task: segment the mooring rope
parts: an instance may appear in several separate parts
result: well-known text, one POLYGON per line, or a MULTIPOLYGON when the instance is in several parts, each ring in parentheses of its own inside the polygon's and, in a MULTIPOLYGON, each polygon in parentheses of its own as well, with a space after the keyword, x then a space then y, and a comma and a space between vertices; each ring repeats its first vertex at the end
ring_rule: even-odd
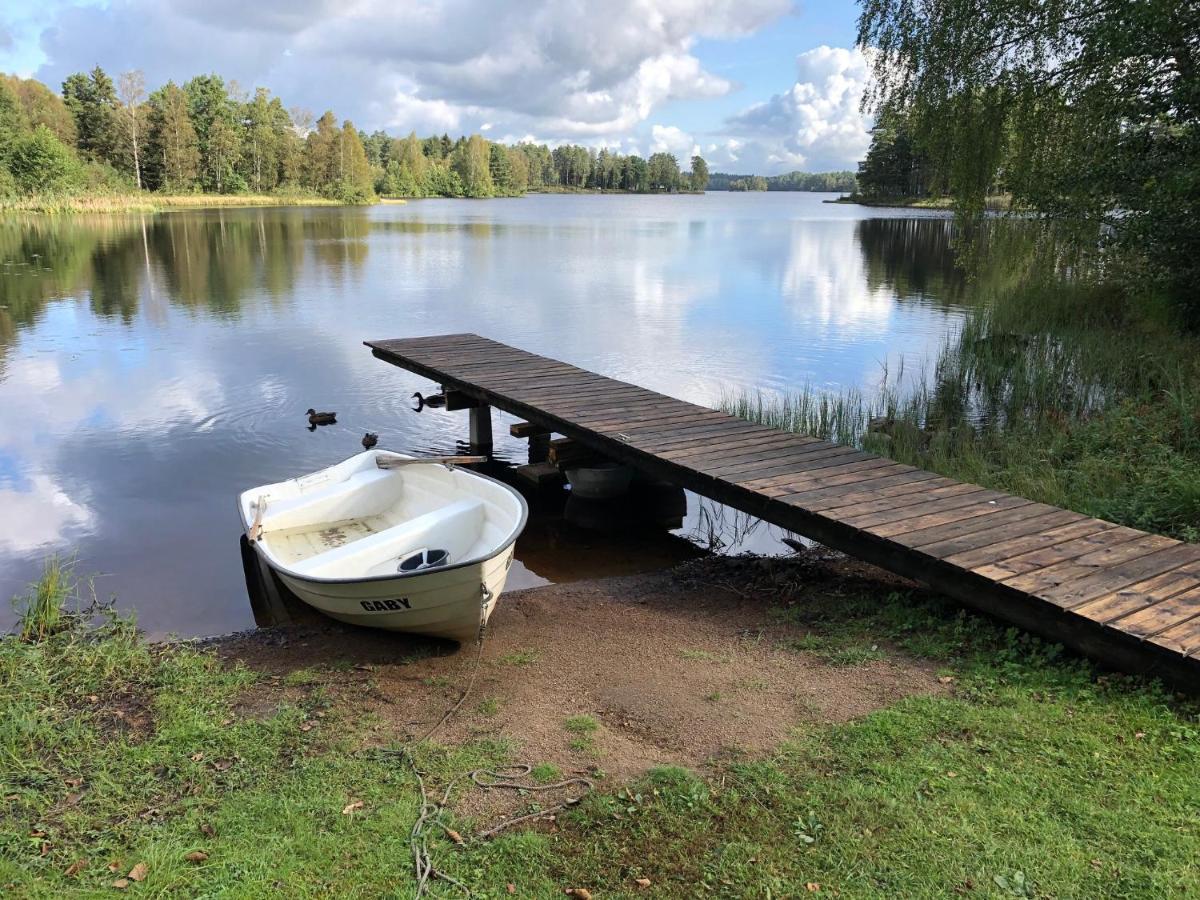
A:
MULTIPOLYGON (((434 865, 428 845, 427 829, 433 824, 452 834, 443 817, 454 789, 464 778, 484 790, 507 789, 522 792, 544 792, 581 785, 583 792, 554 806, 507 820, 473 836, 477 840, 485 840, 514 825, 552 815, 578 803, 595 785, 590 779, 577 776, 546 784, 521 782, 532 774, 532 767, 524 763, 490 769, 481 768, 459 773, 448 782, 439 801, 431 801, 424 777, 413 754, 413 747, 427 741, 445 725, 462 707, 473 689, 479 672, 487 625, 487 608, 493 596, 487 586, 483 585, 475 652, 466 686, 458 700, 447 709, 438 721, 418 739, 409 741, 397 750, 378 750, 381 755, 400 757, 410 766, 417 781, 421 797, 419 813, 410 832, 410 843, 417 886, 416 898, 424 896, 431 880, 443 880, 471 896, 473 892, 465 884, 434 865)), ((453 832, 456 843, 463 843, 462 837, 453 832)))

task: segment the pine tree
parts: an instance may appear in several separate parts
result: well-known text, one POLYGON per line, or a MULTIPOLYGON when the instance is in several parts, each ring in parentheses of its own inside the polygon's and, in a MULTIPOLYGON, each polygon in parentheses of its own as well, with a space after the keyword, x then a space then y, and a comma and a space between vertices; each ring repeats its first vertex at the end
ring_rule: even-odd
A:
POLYGON ((89 74, 77 73, 69 76, 63 84, 63 95, 64 101, 75 122, 77 147, 85 156, 100 161, 112 163, 116 160, 119 143, 116 127, 116 112, 118 101, 112 80, 98 65, 89 74))

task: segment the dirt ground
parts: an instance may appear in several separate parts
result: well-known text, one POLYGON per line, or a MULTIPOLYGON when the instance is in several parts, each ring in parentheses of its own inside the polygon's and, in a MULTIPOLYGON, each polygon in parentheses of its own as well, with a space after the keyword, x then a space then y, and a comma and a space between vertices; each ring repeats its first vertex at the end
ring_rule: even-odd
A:
MULTIPOLYGON (((772 620, 767 590, 744 591, 719 577, 722 563, 699 577, 686 566, 668 572, 607 578, 505 593, 492 617, 469 698, 433 738, 440 743, 459 743, 483 737, 509 739, 518 760, 554 765, 566 775, 603 772, 605 779, 627 780, 656 765, 675 764, 702 771, 715 759, 758 755, 772 750, 796 728, 857 717, 909 695, 949 691, 928 664, 890 650, 882 660, 838 667, 783 645, 803 632, 772 620), (567 718, 589 715, 599 726, 589 731, 568 728, 567 718)), ((301 670, 332 699, 369 724, 364 745, 393 745, 423 735, 461 695, 475 665, 475 648, 346 626, 315 616, 305 616, 302 623, 226 638, 217 645, 222 654, 271 675, 264 693, 246 701, 271 706, 298 689, 293 674, 301 670)), ((848 560, 825 558, 818 562, 821 577, 892 590, 897 579, 848 560)))

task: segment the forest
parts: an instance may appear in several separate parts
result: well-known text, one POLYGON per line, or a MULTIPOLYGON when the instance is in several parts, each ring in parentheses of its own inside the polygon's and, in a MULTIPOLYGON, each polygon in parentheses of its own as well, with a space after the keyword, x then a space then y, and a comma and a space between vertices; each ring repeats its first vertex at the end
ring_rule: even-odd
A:
POLYGON ((709 177, 708 190, 749 191, 803 191, 826 192, 853 192, 856 188, 856 177, 854 172, 846 171, 839 171, 812 173, 795 171, 775 176, 745 175, 722 173, 712 173, 709 177))
POLYGON ((660 151, 645 158, 575 145, 499 144, 479 135, 394 138, 381 130, 368 135, 328 110, 318 118, 303 109, 285 107, 281 99, 260 86, 251 93, 215 74, 199 75, 180 85, 171 81, 150 92, 141 71, 124 72, 115 80, 99 67, 67 77, 59 94, 34 79, 0 75, 0 201, 31 197, 115 194, 146 191, 170 194, 317 196, 345 203, 369 202, 378 197, 486 197, 519 195, 527 191, 580 190, 647 192, 704 191, 709 179, 707 163, 696 155, 685 172, 674 155, 660 151))

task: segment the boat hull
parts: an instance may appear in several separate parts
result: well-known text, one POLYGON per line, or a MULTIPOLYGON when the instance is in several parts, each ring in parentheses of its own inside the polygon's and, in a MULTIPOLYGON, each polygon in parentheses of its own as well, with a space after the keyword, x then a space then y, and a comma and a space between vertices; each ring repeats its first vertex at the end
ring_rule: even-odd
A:
POLYGON ((301 601, 334 619, 354 625, 420 634, 468 643, 476 639, 482 621, 486 624, 504 587, 515 549, 511 545, 496 556, 472 565, 405 578, 337 583, 306 580, 276 569, 276 573, 284 585, 301 601))

